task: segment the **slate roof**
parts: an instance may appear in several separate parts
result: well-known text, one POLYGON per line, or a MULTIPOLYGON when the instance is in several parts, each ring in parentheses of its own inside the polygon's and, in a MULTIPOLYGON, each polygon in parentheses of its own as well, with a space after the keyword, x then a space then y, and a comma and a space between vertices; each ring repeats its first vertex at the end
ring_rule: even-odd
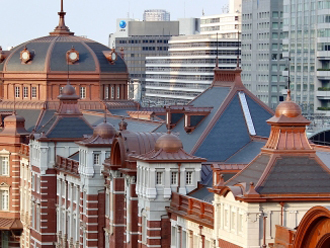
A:
POLYGON ((270 159, 270 155, 266 155, 264 154, 256 157, 250 164, 228 181, 227 180, 226 185, 232 186, 238 183, 247 183, 247 185, 251 182, 253 182, 256 186, 256 184, 260 178, 264 171, 267 166, 270 159))
MULTIPOLYGON (((25 118, 25 129, 29 132, 31 132, 34 128, 41 113, 41 110, 35 109, 17 109, 16 111, 17 115, 19 115, 25 118)), ((7 111, 10 109, 3 109, 5 110, 0 110, 1 111, 7 111)))
POLYGON ((127 73, 127 68, 125 63, 119 55, 114 64, 110 63, 103 54, 103 51, 110 51, 110 48, 94 41, 86 38, 75 36, 63 36, 46 36, 25 42, 12 49, 9 55, 1 65, 5 71, 11 72, 22 71, 34 72, 57 71, 67 71, 66 52, 70 50, 73 46, 79 53, 79 60, 76 64, 70 65, 70 71, 83 72, 89 71, 94 72, 100 71, 102 73, 122 72, 127 73), (20 58, 20 53, 26 45, 29 51, 33 52, 33 57, 30 63, 22 64, 20 58), (49 69, 47 65, 47 64, 49 64, 49 69))
MULTIPOLYGON (((160 123, 158 123, 146 121, 135 120, 130 118, 125 118, 125 120, 128 124, 127 129, 133 132, 150 132, 154 131, 158 126, 159 128, 160 123)), ((95 126, 102 122, 103 122, 104 118, 98 115, 86 114, 85 112, 84 117, 92 126, 95 126)), ((107 122, 111 124, 118 130, 118 124, 121 120, 121 119, 115 116, 113 117, 107 117, 107 122)))
POLYGON ((228 158, 225 162, 226 163, 244 164, 248 164, 249 163, 259 154, 261 149, 265 144, 267 142, 256 141, 252 141, 249 143, 236 153, 232 156, 228 158))
MULTIPOLYGON (((189 103, 195 107, 213 107, 209 115, 201 121, 193 132, 187 133, 184 129, 184 121, 182 117, 171 131, 179 133, 179 137, 183 144, 184 150, 196 156, 206 158, 212 162, 249 163, 259 152, 263 144, 259 143, 254 143, 251 138, 246 122, 238 94, 238 92, 244 92, 253 122, 257 136, 268 137, 270 132, 270 127, 265 121, 273 116, 272 110, 266 108, 260 101, 253 98, 251 93, 243 87, 239 88, 220 86, 214 86, 209 88, 189 103), (195 146, 197 142, 201 142, 199 146, 195 146), (241 150, 241 154, 236 153, 241 150), (221 105, 226 104, 226 106, 221 105)), ((166 125, 164 124, 155 131, 166 132, 166 125)))
POLYGON ((261 184, 256 190, 261 194, 288 194, 311 193, 330 193, 330 172, 321 167, 319 163, 313 158, 306 156, 297 157, 287 156, 277 160, 272 167, 268 175, 261 184))
POLYGON ((70 138, 74 139, 79 138, 83 138, 85 134, 86 135, 91 134, 93 133, 93 129, 89 126, 83 118, 77 117, 72 117, 58 118, 57 116, 53 116, 46 125, 38 130, 36 131, 39 133, 44 132, 47 138, 66 138, 64 139, 70 138))

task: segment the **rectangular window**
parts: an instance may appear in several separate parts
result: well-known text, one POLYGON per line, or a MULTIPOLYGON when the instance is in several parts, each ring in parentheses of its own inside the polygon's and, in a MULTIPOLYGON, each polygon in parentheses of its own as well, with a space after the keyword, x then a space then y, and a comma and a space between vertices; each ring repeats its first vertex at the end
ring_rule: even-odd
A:
POLYGON ((178 172, 171 172, 171 184, 176 185, 177 185, 177 180, 178 172))
POLYGON ((4 189, 6 190, 0 190, 1 202, 1 210, 5 210, 5 211, 9 210, 9 194, 8 190, 4 189))
POLYGON ((15 87, 15 97, 18 98, 20 97, 20 87, 15 87))
POLYGON ((112 86, 111 89, 111 99, 114 99, 114 86, 112 86))
POLYGON ((187 171, 186 174, 186 183, 187 185, 191 185, 192 183, 192 176, 193 172, 191 171, 187 171))
POLYGON ((1 244, 2 246, 0 247, 4 248, 8 248, 9 246, 9 235, 8 231, 2 231, 1 234, 1 244))
POLYGON ((100 154, 94 154, 94 159, 93 157, 94 165, 99 165, 100 163, 100 154))
POLYGON ((171 236, 172 240, 171 238, 171 244, 172 246, 176 246, 176 233, 177 235, 176 227, 173 227, 172 225, 171 232, 171 236))
POLYGON ((62 94, 63 90, 64 87, 62 86, 60 86, 59 90, 60 96, 62 94))
POLYGON ((3 175, 8 176, 9 174, 9 157, 1 157, 1 175, 3 175))
POLYGON ((105 88, 105 99, 109 99, 109 88, 107 85, 105 88))
POLYGON ((120 97, 120 86, 117 86, 117 99, 121 98, 120 97))
POLYGON ((39 232, 40 228, 40 206, 38 203, 36 206, 36 221, 37 219, 36 224, 36 230, 38 230, 39 232))
POLYGON ((31 94, 32 98, 36 98, 37 96, 37 87, 32 87, 32 91, 31 94))
POLYGON ((81 99, 85 99, 86 97, 86 87, 80 87, 80 95, 81 99))
POLYGON ((28 97, 28 87, 23 87, 23 97, 26 98, 28 97))
POLYGON ((162 179, 163 173, 161 172, 156 172, 156 185, 161 185, 162 183, 162 179))

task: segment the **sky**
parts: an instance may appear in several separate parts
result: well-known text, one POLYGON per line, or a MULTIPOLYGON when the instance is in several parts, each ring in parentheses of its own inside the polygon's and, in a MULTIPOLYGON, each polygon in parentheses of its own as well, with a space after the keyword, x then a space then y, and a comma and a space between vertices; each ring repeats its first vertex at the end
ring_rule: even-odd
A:
MULTIPOLYGON (((138 19, 142 19, 144 10, 149 9, 164 9, 170 12, 172 21, 178 18, 189 17, 201 17, 203 9, 206 16, 209 15, 221 14, 223 6, 227 5, 229 0, 128 0, 64 0, 64 10, 66 13, 65 20, 66 24, 75 35, 83 35, 90 39, 94 40, 106 45, 108 44, 108 35, 116 31, 116 19, 129 17, 138 19)), ((58 15, 57 13, 60 9, 60 0, 0 0, 0 8, 2 21, 0 25, 0 46, 5 50, 11 46, 16 46, 26 41, 43 36, 47 36, 58 24, 58 15)))

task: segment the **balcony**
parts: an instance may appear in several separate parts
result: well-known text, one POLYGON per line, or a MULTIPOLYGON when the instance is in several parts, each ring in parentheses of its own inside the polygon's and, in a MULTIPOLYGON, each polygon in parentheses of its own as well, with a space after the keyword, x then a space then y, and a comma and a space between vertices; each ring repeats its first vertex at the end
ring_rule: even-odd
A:
POLYGON ((316 91, 316 95, 319 100, 330 100, 330 88, 328 91, 322 90, 320 90, 316 91))
POLYGON ((330 51, 317 51, 316 54, 317 58, 320 60, 330 60, 330 51))
POLYGON ((198 199, 183 195, 173 192, 172 197, 171 205, 166 211, 175 213, 180 216, 183 216, 189 219, 206 226, 213 229, 213 223, 214 215, 213 217, 214 209, 213 204, 206 202, 202 201, 198 199))
POLYGON ((79 167, 79 162, 71 159, 65 158, 62 157, 57 155, 56 161, 56 165, 55 168, 62 171, 76 175, 79 175, 78 171, 79 167))
POLYGON ((330 69, 317 69, 317 76, 319 80, 329 80, 330 78, 330 69))

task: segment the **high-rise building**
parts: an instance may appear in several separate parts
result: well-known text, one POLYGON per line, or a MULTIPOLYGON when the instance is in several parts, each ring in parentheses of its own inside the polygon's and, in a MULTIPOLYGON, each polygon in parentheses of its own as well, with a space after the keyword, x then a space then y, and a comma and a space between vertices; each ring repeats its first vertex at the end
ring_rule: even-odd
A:
POLYGON ((284 16, 283 20, 284 26, 283 55, 288 58, 290 57, 290 72, 292 96, 293 100, 299 104, 305 114, 318 113, 327 113, 330 108, 330 84, 329 61, 330 57, 328 51, 330 47, 329 39, 330 17, 328 13, 330 9, 329 1, 300 1, 294 4, 292 1, 284 0, 284 16))
POLYGON ((243 0, 242 7, 242 61, 242 80, 246 87, 265 103, 274 109, 279 102, 283 100, 282 90, 286 88, 286 80, 282 73, 287 66, 287 60, 283 59, 282 52, 282 42, 283 34, 282 30, 283 8, 283 1, 273 1, 267 0, 263 1, 255 0, 243 0))
MULTIPOLYGON (((145 88, 145 58, 148 56, 164 56, 168 54, 168 42, 170 37, 179 35, 180 34, 190 34, 195 32, 199 27, 199 19, 195 18, 184 19, 176 21, 157 21, 149 22, 125 18, 123 19, 117 19, 117 32, 109 35, 109 46, 124 54, 125 61, 127 65, 131 83, 138 82, 142 85, 142 95, 144 94, 145 88)), ((130 98, 133 98, 134 92, 131 92, 130 98)))
POLYGON ((234 69, 237 65, 237 56, 240 52, 239 46, 240 42, 238 37, 240 30, 240 10, 241 0, 231 1, 228 13, 210 16, 202 16, 200 26, 200 34, 185 36, 172 37, 169 41, 169 56, 147 57, 146 64, 146 92, 144 102, 153 105, 180 104, 186 104, 210 86, 213 78, 213 70, 216 64, 216 58, 218 53, 219 69, 234 69))
POLYGON ((145 10, 143 16, 143 20, 146 21, 170 21, 170 12, 166 11, 167 10, 157 9, 151 9, 149 10, 145 10))

